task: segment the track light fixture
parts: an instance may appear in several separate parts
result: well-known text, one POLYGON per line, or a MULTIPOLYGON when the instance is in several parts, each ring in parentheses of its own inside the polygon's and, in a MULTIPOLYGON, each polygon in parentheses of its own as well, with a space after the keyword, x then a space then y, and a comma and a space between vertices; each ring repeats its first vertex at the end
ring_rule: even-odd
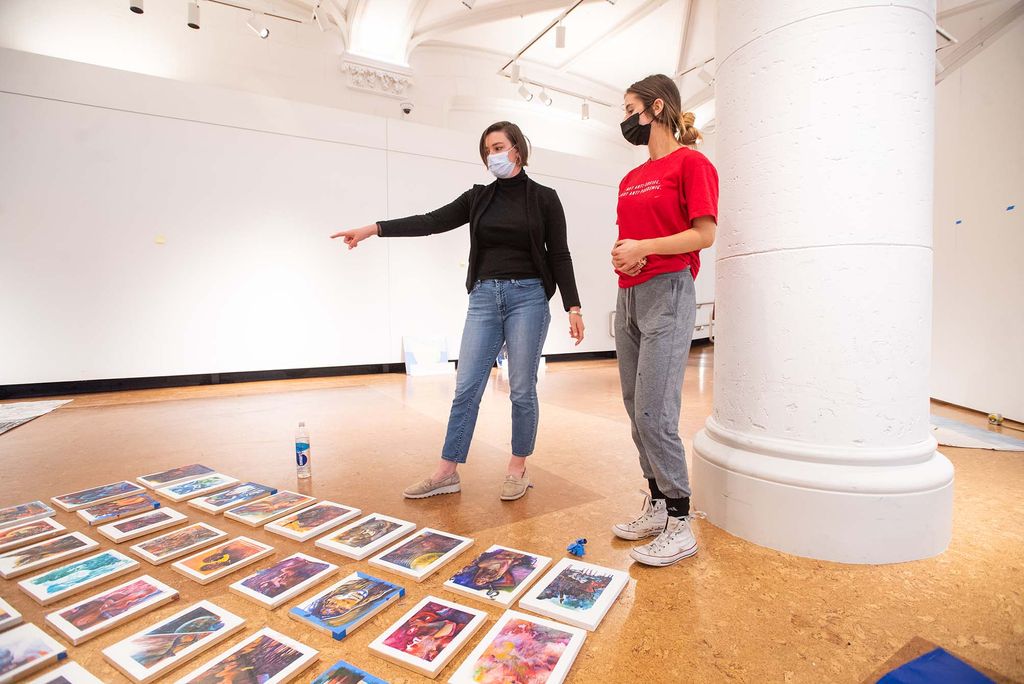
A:
POLYGON ((187 7, 187 26, 192 29, 196 30, 200 29, 200 9, 197 0, 189 0, 187 7))
POLYGON ((267 39, 271 33, 264 23, 264 17, 262 13, 258 13, 254 10, 252 10, 249 18, 246 23, 248 27, 262 39, 267 39))
POLYGON ((518 92, 527 102, 531 101, 534 96, 525 83, 520 85, 518 92))
POLYGON ((144 14, 144 9, 143 0, 130 0, 129 5, 130 9, 133 13, 140 14, 144 14))
POLYGON ((590 111, 589 102, 583 100, 581 107, 581 120, 589 120, 590 116, 590 111))
POLYGON ((547 94, 545 89, 543 87, 539 94, 539 98, 542 103, 546 106, 551 106, 553 101, 551 97, 547 94))
POLYGON ((511 75, 510 80, 512 84, 516 84, 520 82, 521 74, 521 68, 519 62, 513 62, 511 69, 511 75))
POLYGON ((556 28, 555 39, 556 37, 556 48, 560 49, 565 48, 566 44, 566 26, 560 23, 556 28))

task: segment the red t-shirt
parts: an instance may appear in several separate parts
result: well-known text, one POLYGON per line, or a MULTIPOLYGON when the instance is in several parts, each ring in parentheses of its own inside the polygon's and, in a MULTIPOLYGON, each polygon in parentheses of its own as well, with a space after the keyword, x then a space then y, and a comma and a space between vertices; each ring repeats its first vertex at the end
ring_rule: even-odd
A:
MULTIPOLYGON (((701 153, 686 147, 681 148, 659 160, 650 160, 629 172, 620 183, 617 212, 620 240, 631 239, 639 240, 671 236, 691 228, 691 219, 709 215, 717 220, 718 188, 718 176, 713 164, 701 153)), ((646 266, 639 275, 630 277, 619 272, 619 287, 626 288, 635 286, 661 274, 681 271, 689 267, 693 276, 697 276, 700 265, 699 250, 689 253, 674 255, 650 255, 646 266)))

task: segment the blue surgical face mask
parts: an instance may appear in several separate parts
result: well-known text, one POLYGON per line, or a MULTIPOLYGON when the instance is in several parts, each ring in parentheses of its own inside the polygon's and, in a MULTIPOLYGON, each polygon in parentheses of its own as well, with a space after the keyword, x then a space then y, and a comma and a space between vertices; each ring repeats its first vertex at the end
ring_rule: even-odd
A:
POLYGON ((509 159, 509 150, 489 155, 487 159, 488 170, 499 179, 506 179, 511 177, 515 170, 516 164, 509 159))

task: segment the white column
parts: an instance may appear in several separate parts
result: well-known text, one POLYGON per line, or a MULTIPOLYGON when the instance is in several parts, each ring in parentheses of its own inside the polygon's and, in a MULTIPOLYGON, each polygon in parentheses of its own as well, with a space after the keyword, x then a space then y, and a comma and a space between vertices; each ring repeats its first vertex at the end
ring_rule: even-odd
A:
POLYGON ((717 248, 715 383, 714 410, 694 442, 694 502, 715 525, 752 542, 797 555, 850 563, 885 563, 930 557, 946 549, 951 533, 953 468, 937 449, 929 428, 928 378, 931 328, 934 110, 934 2, 906 0, 896 4, 858 0, 719 0, 716 43, 717 162, 722 183, 717 248))

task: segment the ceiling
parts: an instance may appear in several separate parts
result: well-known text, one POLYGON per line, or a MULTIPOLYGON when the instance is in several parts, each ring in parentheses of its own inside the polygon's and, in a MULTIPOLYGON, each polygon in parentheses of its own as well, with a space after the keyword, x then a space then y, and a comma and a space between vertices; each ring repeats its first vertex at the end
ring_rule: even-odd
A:
MULTIPOLYGON (((328 29, 340 33, 347 52, 398 66, 406 66, 417 49, 442 46, 469 50, 493 58, 496 73, 566 12, 566 47, 556 48, 554 29, 526 50, 520 60, 523 76, 542 85, 572 83, 586 96, 615 95, 639 76, 663 72, 677 77, 685 107, 689 110, 712 99, 713 62, 703 66, 714 54, 715 0, 468 0, 471 9, 461 0, 256 0, 284 13, 296 14, 308 22, 318 10, 328 29)), ((1024 0, 938 0, 938 23, 956 42, 936 35, 939 73, 956 68, 1013 21, 1024 14, 1024 0)))

